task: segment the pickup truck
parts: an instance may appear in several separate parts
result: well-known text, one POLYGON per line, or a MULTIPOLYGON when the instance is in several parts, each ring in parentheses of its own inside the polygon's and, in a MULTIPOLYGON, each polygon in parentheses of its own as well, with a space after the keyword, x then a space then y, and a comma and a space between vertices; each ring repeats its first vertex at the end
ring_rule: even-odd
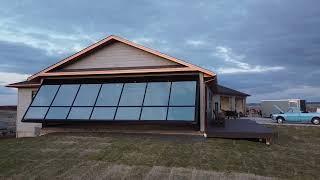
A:
POLYGON ((282 112, 284 111, 277 107, 276 108, 281 112, 278 114, 272 114, 272 119, 277 121, 277 123, 282 123, 286 121, 289 122, 311 122, 312 124, 319 125, 320 123, 320 113, 316 113, 302 112, 297 108, 289 108, 287 112, 282 112))

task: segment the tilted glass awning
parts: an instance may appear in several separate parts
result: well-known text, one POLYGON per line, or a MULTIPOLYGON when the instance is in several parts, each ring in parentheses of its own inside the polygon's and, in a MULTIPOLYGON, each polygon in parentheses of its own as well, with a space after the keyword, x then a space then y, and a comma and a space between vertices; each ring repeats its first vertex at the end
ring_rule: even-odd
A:
POLYGON ((165 120, 174 121, 195 121, 196 113, 196 95, 197 88, 196 81, 177 81, 173 82, 153 82, 131 83, 114 83, 92 84, 76 84, 42 85, 33 100, 23 118, 23 122, 40 122, 75 121, 101 121, 120 120, 125 121, 144 120, 148 121, 150 120, 161 121, 165 120))

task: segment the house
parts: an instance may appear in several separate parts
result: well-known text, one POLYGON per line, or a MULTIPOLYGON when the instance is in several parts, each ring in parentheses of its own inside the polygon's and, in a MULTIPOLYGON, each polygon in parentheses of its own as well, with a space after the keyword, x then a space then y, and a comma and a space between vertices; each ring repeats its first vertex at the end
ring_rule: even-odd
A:
POLYGON ((213 97, 216 108, 217 106, 218 111, 234 111, 240 114, 244 115, 246 112, 246 98, 251 95, 223 86, 218 84, 217 86, 217 90, 213 97))
POLYGON ((100 125, 111 123, 155 123, 159 123, 169 126, 177 124, 190 124, 204 134, 214 111, 213 101, 220 98, 221 109, 227 107, 225 98, 230 96, 229 103, 237 102, 241 104, 234 106, 244 111, 245 96, 235 93, 232 89, 217 87, 217 75, 213 72, 181 60, 140 45, 117 36, 112 35, 50 66, 31 76, 25 81, 11 84, 6 87, 18 88, 17 127, 17 137, 35 136, 39 135, 39 130, 45 126, 69 123, 76 124, 89 124, 96 123, 100 125), (222 93, 221 89, 226 89, 222 93))

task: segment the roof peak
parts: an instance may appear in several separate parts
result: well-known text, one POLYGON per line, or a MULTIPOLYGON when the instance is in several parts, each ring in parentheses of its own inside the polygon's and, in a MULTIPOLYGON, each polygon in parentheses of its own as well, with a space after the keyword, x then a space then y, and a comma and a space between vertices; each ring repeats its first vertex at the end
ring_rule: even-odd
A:
POLYGON ((136 48, 166 59, 172 61, 190 68, 190 69, 202 72, 208 75, 209 76, 215 76, 216 74, 211 71, 192 64, 182 60, 173 57, 155 50, 144 46, 133 42, 119 36, 115 35, 112 34, 95 43, 94 43, 78 52, 54 64, 29 77, 27 80, 29 81, 46 73, 47 72, 52 70, 63 65, 68 62, 75 61, 81 56, 87 53, 91 53, 93 49, 97 48, 106 44, 112 40, 115 40, 123 43, 136 48))

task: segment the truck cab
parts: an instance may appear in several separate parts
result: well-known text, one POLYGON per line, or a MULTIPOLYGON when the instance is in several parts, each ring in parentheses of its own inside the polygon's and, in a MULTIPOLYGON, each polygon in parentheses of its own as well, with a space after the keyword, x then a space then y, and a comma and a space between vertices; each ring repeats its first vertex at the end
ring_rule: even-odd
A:
POLYGON ((292 107, 293 108, 289 108, 288 111, 283 115, 285 115, 285 119, 288 121, 300 121, 300 116, 302 112, 301 113, 300 109, 292 107))

